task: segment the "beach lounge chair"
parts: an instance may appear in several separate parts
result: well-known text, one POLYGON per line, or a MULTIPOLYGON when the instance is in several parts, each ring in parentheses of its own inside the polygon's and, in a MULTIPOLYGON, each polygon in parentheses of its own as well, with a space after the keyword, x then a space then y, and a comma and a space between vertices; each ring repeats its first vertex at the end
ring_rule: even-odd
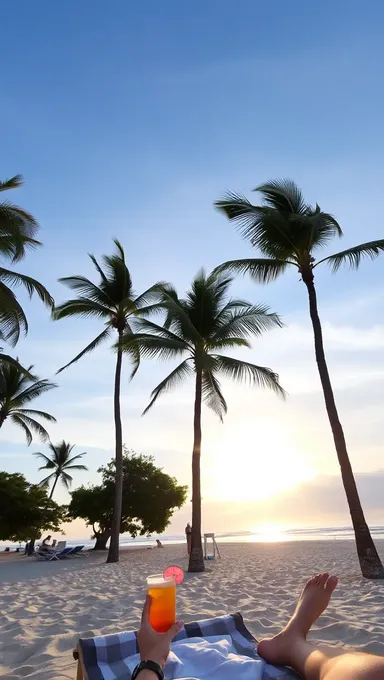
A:
POLYGON ((60 552, 66 548, 66 541, 59 541, 55 547, 55 550, 58 552, 60 552))
POLYGON ((49 561, 53 555, 50 553, 39 549, 35 551, 33 555, 36 561, 49 561))
MULTIPOLYGON (((201 645, 204 640, 207 646, 217 644, 218 638, 221 645, 224 639, 227 646, 231 651, 227 663, 233 663, 233 678, 235 679, 239 661, 246 657, 250 662, 250 677, 260 680, 298 680, 299 676, 286 667, 279 667, 268 664, 256 654, 257 642, 245 625, 240 613, 186 624, 174 639, 171 648, 172 653, 167 662, 167 677, 174 677, 173 672, 182 656, 183 641, 188 640, 189 650, 187 654, 189 666, 191 657, 190 648, 193 643, 199 646, 199 651, 196 651, 197 665, 200 658, 199 668, 201 674, 201 645)), ((73 654, 77 664, 76 680, 101 680, 105 679, 124 680, 131 677, 132 670, 138 662, 138 650, 136 633, 132 631, 97 637, 80 639, 73 654)), ((200 677, 198 669, 188 668, 189 675, 200 677)), ((209 674, 210 668, 203 668, 209 674)), ((225 677, 231 677, 228 673, 225 677)))
POLYGON ((84 547, 85 547, 84 545, 80 545, 73 548, 73 550, 71 554, 71 557, 76 556, 88 557, 88 554, 83 552, 82 552, 84 547))
POLYGON ((73 552, 74 548, 69 547, 59 552, 49 553, 49 561, 54 561, 69 557, 73 552))

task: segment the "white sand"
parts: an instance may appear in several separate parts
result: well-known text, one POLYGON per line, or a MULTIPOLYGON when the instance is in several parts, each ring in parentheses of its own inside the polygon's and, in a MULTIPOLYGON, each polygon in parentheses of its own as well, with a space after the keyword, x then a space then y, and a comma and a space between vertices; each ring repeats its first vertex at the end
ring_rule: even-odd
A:
MULTIPOLYGON (((35 678, 42 680, 74 680, 75 670, 72 652, 78 637, 109 633, 136 628, 139 622, 145 587, 145 575, 162 571, 168 564, 177 563, 186 568, 185 548, 178 546, 140 551, 125 551, 118 565, 105 565, 105 555, 93 555, 89 558, 51 563, 36 562, 23 558, 10 562, 0 561, 0 674, 10 679, 35 678)), ((178 588, 178 616, 186 621, 240 610, 249 628, 258 639, 276 633, 286 622, 293 609, 299 592, 306 579, 315 573, 328 570, 340 576, 340 583, 326 612, 315 627, 312 638, 328 643, 344 644, 384 655, 384 581, 367 581, 361 578, 353 542, 299 542, 280 544, 221 544, 222 559, 209 564, 209 571, 199 575, 187 574, 183 585, 178 588)), ((380 552, 384 559, 384 542, 377 541, 380 552)))

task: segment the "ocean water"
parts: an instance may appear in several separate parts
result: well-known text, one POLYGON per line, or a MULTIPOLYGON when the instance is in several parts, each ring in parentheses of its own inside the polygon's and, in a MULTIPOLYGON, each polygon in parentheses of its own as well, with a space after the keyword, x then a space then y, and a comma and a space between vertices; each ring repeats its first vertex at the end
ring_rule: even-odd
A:
MULTIPOLYGON (((266 528, 259 531, 222 532, 215 535, 217 541, 221 543, 246 542, 274 542, 322 540, 354 540, 353 529, 349 526, 341 526, 339 527, 315 527, 282 529, 266 528)), ((130 537, 120 536, 120 546, 154 546, 158 537, 164 545, 171 544, 182 544, 185 540, 185 536, 180 534, 166 535, 154 535, 150 537, 138 537, 134 540, 130 537)), ((62 535, 61 540, 67 540, 67 546, 83 545, 87 548, 93 547, 95 541, 82 537, 67 539, 62 535)), ((384 539, 384 525, 370 526, 371 533, 374 540, 384 539)), ((0 541, 0 550, 7 546, 13 549, 20 546, 15 543, 0 541)))

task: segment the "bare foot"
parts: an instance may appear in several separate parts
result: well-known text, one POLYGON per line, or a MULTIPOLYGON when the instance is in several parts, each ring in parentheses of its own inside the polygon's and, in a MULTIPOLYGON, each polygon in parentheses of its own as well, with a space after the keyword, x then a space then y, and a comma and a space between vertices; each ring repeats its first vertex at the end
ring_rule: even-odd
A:
POLYGON ((291 619, 288 624, 281 633, 272 638, 261 641, 258 646, 258 654, 267 661, 274 664, 289 664, 290 655, 294 641, 299 638, 305 639, 311 627, 327 607, 338 580, 336 576, 331 576, 327 573, 322 573, 310 579, 305 586, 299 600, 295 611, 291 619))

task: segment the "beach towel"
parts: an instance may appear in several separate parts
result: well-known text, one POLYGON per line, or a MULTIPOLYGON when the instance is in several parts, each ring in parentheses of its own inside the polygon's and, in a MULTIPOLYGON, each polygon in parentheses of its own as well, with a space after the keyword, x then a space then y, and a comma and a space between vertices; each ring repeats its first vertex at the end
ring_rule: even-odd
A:
MULTIPOLYGON (((245 625, 241 614, 237 614, 204 620, 194 623, 187 623, 174 639, 165 669, 165 680, 262 680, 287 680, 300 677, 288 668, 269 665, 256 654, 256 641, 245 625)), ((139 659, 136 632, 123 632, 121 633, 79 640, 78 650, 88 680, 128 680, 139 659)))

